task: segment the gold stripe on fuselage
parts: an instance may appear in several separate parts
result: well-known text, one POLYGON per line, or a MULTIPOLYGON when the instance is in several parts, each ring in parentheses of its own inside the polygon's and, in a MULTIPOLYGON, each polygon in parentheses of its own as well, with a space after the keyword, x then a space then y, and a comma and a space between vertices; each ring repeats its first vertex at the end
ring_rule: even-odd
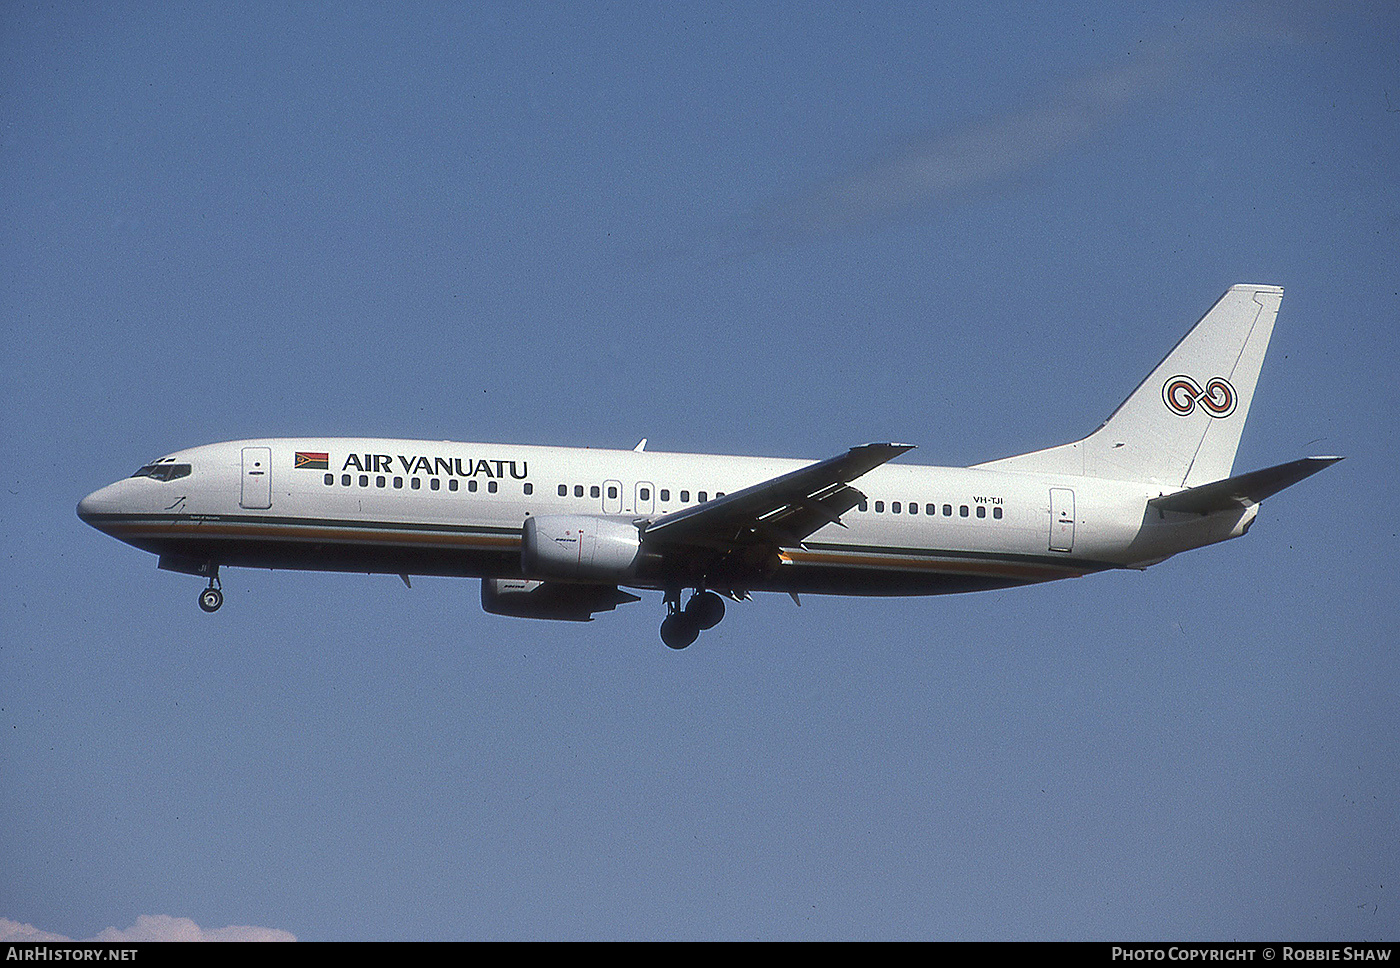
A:
POLYGON ((368 543, 391 545, 431 545, 459 548, 509 549, 520 547, 519 535, 492 535, 435 531, 387 529, 383 527, 340 527, 317 524, 232 522, 201 520, 165 522, 112 522, 103 528, 121 539, 162 539, 176 537, 201 538, 219 537, 240 538, 268 538, 291 541, 302 540, 363 544, 368 543))

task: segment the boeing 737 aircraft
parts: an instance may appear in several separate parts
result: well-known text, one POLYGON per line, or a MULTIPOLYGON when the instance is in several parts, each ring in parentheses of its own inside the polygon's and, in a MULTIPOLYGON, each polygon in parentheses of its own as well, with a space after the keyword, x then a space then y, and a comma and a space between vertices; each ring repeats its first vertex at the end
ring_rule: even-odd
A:
POLYGON ((483 608, 500 615, 581 621, 639 598, 622 588, 663 591, 667 613, 660 630, 666 646, 683 649, 724 616, 726 599, 743 602, 754 591, 866 595, 925 595, 1003 588, 1119 568, 1141 569, 1187 550, 1246 534, 1262 500, 1341 459, 1315 456, 1232 477, 1233 462, 1283 293, 1277 286, 1241 285, 1232 287, 1093 434, 1072 443, 961 468, 889 464, 912 445, 869 442, 822 461, 651 452, 643 441, 630 451, 405 440, 316 438, 246 440, 195 447, 160 458, 80 501, 77 515, 93 527, 157 556, 160 568, 207 578, 199 605, 211 613, 223 604, 218 569, 229 566, 381 573, 479 577, 483 608))

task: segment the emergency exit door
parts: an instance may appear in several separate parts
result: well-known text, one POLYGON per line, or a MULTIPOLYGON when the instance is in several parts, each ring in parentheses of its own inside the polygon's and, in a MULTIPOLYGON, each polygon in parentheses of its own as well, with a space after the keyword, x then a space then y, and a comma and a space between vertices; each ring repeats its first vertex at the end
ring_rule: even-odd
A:
POLYGON ((623 507, 622 486, 620 481, 614 480, 604 481, 603 500, 602 506, 604 514, 617 514, 622 513, 623 507))
POLYGON ((242 452, 242 476, 240 506, 246 509, 266 509, 271 507, 272 484, 271 479, 271 449, 267 447, 243 447, 242 452))
POLYGON ((1051 488, 1050 493, 1050 527, 1049 550, 1060 552, 1072 552, 1075 530, 1075 504, 1074 491, 1067 488, 1051 488))

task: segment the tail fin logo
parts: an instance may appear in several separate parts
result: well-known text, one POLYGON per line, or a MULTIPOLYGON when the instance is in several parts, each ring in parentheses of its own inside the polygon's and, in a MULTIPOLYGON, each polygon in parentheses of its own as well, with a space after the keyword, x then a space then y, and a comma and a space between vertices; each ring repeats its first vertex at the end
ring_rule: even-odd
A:
POLYGON ((1193 413, 1198 405, 1211 418, 1226 418, 1235 411, 1238 401, 1238 395, 1232 384, 1224 378, 1215 377, 1208 381, 1204 388, 1189 376, 1179 375, 1171 378, 1163 385, 1162 396, 1167 409, 1180 416, 1188 416, 1193 413))

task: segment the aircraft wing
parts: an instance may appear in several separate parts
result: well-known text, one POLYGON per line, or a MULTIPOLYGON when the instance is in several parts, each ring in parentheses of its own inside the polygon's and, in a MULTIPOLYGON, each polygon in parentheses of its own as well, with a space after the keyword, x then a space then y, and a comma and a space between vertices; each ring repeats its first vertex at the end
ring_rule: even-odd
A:
POLYGON ((646 524, 643 535, 646 542, 661 544, 677 543, 723 550, 751 544, 794 545, 824 525, 839 522, 840 515, 864 500, 864 495, 848 483, 914 447, 896 443, 870 443, 851 448, 846 453, 813 464, 710 501, 655 518, 646 524))

